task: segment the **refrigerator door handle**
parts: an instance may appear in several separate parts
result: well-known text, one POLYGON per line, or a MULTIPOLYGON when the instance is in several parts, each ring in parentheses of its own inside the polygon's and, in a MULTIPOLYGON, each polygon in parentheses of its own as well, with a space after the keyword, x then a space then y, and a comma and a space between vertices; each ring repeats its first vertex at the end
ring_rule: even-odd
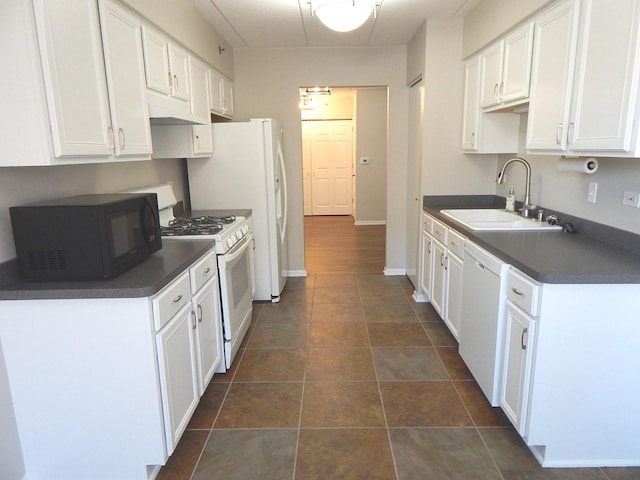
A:
POLYGON ((287 226, 288 204, 287 191, 286 170, 285 172, 284 157, 281 143, 282 142, 278 141, 277 146, 277 151, 278 159, 280 164, 282 175, 282 185, 280 186, 283 193, 283 207, 284 211, 281 232, 281 242, 284 244, 287 226))

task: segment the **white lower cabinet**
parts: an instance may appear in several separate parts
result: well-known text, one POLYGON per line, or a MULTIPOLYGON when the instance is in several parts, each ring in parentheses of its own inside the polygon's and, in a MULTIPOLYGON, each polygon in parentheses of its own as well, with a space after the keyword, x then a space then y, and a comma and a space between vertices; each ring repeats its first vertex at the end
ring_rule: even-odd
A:
POLYGON ((222 359, 222 342, 215 252, 208 252, 153 297, 119 298, 85 298, 0 301, 0 330, 2 361, 6 373, 25 465, 25 477, 52 480, 84 480, 88 478, 116 480, 147 480, 153 477, 172 453, 215 370, 222 359))
POLYGON ((165 432, 168 452, 173 452, 186 426, 198 403, 199 394, 194 336, 193 330, 196 326, 195 317, 192 310, 185 306, 157 335, 158 362, 162 394, 165 432))
POLYGON ((459 333, 461 313, 462 295, 462 273, 463 261, 450 251, 448 251, 446 263, 447 277, 447 289, 445 315, 443 319, 445 323, 455 338, 459 339, 459 333))
POLYGON ((520 435, 526 435, 526 420, 531 370, 533 358, 535 331, 535 320, 518 308, 511 302, 507 302, 507 313, 504 352, 503 377, 500 399, 500 405, 520 435))
POLYGON ((422 292, 431 303, 433 307, 443 320, 456 339, 458 339, 461 314, 462 294, 462 274, 464 237, 429 215, 423 213, 422 263, 420 276, 422 292))
POLYGON ((164 422, 168 453, 174 450, 211 378, 222 360, 222 345, 220 304, 216 265, 216 256, 213 251, 203 258, 154 297, 152 301, 154 308, 154 324, 161 329, 157 334, 158 361, 163 402, 164 422), (178 307, 178 312, 173 314, 178 307))

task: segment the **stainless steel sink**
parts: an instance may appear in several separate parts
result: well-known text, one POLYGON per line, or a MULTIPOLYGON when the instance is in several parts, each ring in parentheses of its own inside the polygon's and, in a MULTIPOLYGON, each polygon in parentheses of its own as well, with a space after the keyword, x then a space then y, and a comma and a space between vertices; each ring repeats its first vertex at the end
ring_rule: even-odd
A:
POLYGON ((561 230, 562 227, 558 225, 552 225, 532 219, 523 217, 515 213, 500 209, 449 209, 445 210, 440 210, 442 214, 450 218, 456 222, 472 230, 483 231, 554 231, 561 230))

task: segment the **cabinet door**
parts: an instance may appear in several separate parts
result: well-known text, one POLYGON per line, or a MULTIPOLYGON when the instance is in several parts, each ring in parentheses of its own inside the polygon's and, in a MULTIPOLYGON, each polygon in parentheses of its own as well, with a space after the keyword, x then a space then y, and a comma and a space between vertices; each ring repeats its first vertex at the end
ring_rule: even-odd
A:
POLYGON ((420 284, 423 292, 427 299, 431 299, 432 289, 433 267, 434 252, 433 247, 434 242, 431 236, 423 232, 422 241, 422 263, 420 284))
POLYGON ((101 2, 101 15, 110 105, 115 141, 115 156, 136 155, 150 155, 152 151, 151 135, 145 85, 144 64, 141 35, 141 25, 134 16, 112 1, 101 2))
POLYGON ((504 52, 502 76, 499 92, 501 103, 506 103, 521 99, 527 98, 529 94, 533 45, 533 23, 525 25, 508 35, 504 40, 504 52))
POLYGON ((462 260, 449 252, 446 260, 447 278, 447 289, 445 315, 444 320, 456 340, 459 338, 459 334, 462 300, 462 276, 463 264, 462 260))
POLYGON ((169 454, 173 452, 195 409, 199 400, 194 332, 197 323, 195 313, 189 308, 184 308, 156 335, 160 378, 160 384, 163 401, 163 410, 167 448, 169 454))
POLYGON ((191 86, 190 109, 191 113, 201 119, 203 123, 210 124, 209 75, 209 66, 200 60, 189 54, 188 60, 191 86))
POLYGON ((198 371, 199 393, 203 393, 222 361, 222 344, 220 303, 218 282, 217 277, 209 282, 193 297, 193 307, 197 318, 196 341, 198 356, 198 371))
POLYGON ((639 74, 638 45, 639 37, 638 28, 640 12, 640 6, 636 0, 620 0, 615 3, 615 9, 607 0, 585 0, 582 5, 583 13, 580 28, 571 120, 569 131, 569 148, 575 151, 592 150, 629 151, 632 146, 632 131, 636 111, 639 74))
POLYGON ((571 81, 574 70, 577 29, 577 12, 573 0, 569 0, 562 3, 545 14, 535 22, 534 42, 526 148, 530 150, 543 150, 560 151, 565 150, 567 145, 566 134, 568 125, 571 89, 571 81))
POLYGON ((445 308, 446 280, 446 271, 445 267, 446 255, 446 249, 439 241, 433 241, 433 273, 431 303, 435 310, 437 311, 441 318, 445 318, 446 314, 445 308))
POLYGON ((225 114, 224 107, 224 98, 223 85, 224 79, 222 75, 215 70, 211 69, 209 72, 210 80, 210 108, 212 112, 221 115, 225 114))
POLYGON ((34 4, 38 37, 55 156, 109 156, 112 152, 112 133, 97 3, 83 0, 54 1, 50 0, 35 0, 34 4))
POLYGON ((234 89, 233 82, 227 79, 223 79, 223 96, 225 115, 229 117, 233 117, 234 113, 234 89))
POLYGON ((190 101, 190 87, 189 64, 189 56, 186 50, 170 42, 169 47, 169 62, 172 82, 171 95, 175 98, 186 101, 190 101))
POLYGON ((531 370, 533 356, 535 332, 535 321, 508 301, 507 306, 507 313, 503 370, 503 380, 501 391, 500 405, 519 433, 524 436, 526 432, 526 421, 531 370))
POLYGON ((494 106, 500 103, 500 91, 502 79, 502 69, 504 42, 500 41, 483 51, 480 55, 481 75, 482 79, 481 84, 481 95, 480 106, 483 108, 494 106))
POLYGON ((479 131, 478 133, 480 111, 479 109, 480 81, 480 64, 479 57, 477 56, 465 63, 465 77, 463 117, 462 140, 462 150, 475 151, 478 147, 479 131))
POLYGON ((142 28, 143 34, 144 60, 146 79, 146 85, 150 89, 166 95, 170 95, 173 84, 173 80, 170 69, 169 58, 169 44, 168 39, 158 32, 144 24, 142 28))

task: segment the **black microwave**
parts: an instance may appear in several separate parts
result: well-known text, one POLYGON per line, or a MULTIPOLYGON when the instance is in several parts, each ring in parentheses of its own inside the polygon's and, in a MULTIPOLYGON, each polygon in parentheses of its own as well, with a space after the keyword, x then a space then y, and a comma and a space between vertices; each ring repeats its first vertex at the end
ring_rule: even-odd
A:
POLYGON ((30 280, 71 280, 115 277, 146 259, 161 248, 161 235, 156 194, 90 194, 57 199, 21 206, 9 207, 20 277, 30 280))

